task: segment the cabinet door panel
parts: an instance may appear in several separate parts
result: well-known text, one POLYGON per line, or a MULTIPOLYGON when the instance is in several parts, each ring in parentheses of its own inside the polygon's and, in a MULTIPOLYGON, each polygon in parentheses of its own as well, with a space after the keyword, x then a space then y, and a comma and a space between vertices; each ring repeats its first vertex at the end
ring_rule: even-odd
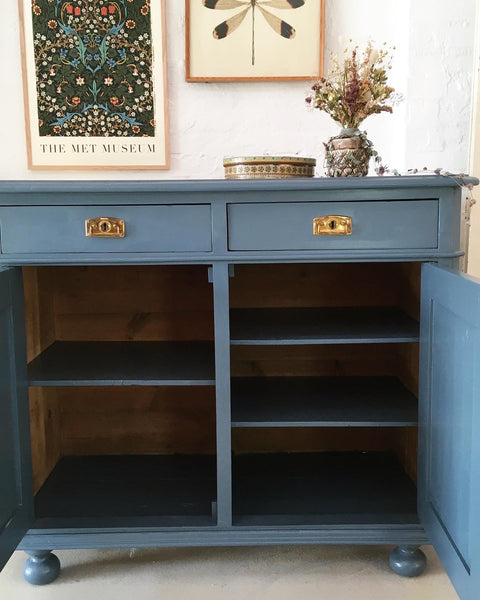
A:
POLYGON ((4 566, 27 530, 33 524, 33 501, 29 427, 23 306, 21 269, 0 269, 0 569, 4 566))
POLYGON ((458 272, 424 264, 422 271, 422 293, 420 350, 419 465, 419 513, 424 526, 461 599, 472 600, 478 597, 480 558, 480 333, 480 282, 458 272))

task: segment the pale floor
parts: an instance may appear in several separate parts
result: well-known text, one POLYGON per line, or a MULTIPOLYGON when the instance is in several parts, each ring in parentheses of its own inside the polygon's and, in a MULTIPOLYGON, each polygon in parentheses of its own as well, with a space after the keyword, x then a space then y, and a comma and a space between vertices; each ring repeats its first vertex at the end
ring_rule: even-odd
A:
POLYGON ((21 573, 25 556, 23 552, 16 552, 0 575, 0 600, 151 600, 347 600, 459 600, 432 547, 424 547, 428 560, 427 572, 416 579, 401 578, 392 572, 388 565, 389 547, 334 546, 317 547, 207 548, 168 549, 57 551, 63 567, 59 578, 52 584, 41 587, 34 587, 24 581, 21 573))

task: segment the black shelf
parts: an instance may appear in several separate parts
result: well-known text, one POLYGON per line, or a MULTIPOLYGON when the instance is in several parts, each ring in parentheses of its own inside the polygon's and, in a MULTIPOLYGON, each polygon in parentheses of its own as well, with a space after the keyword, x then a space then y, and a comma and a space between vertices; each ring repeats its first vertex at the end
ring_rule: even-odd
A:
POLYGON ((28 365, 29 386, 68 386, 163 385, 187 386, 192 385, 215 385, 214 350, 213 342, 191 341, 187 342, 55 342, 28 365))
POLYGON ((419 342, 419 323, 395 307, 328 307, 326 308, 255 308, 230 310, 230 332, 232 345, 288 345, 321 344, 384 343, 419 342))
POLYGON ((231 386, 232 408, 232 427, 333 427, 356 426, 416 426, 418 422, 417 400, 396 377, 276 377, 268 378, 258 377, 256 378, 232 378, 231 386))
POLYGON ((378 452, 328 452, 314 453, 251 454, 235 456, 233 463, 233 524, 240 526, 337 525, 405 525, 418 524, 416 488, 393 454, 378 452))
POLYGON ((216 462, 214 456, 187 455, 155 456, 99 456, 65 457, 59 461, 35 497, 36 527, 56 526, 63 520, 67 526, 111 526, 136 523, 162 526, 201 525, 213 525, 212 503, 216 498, 216 462))

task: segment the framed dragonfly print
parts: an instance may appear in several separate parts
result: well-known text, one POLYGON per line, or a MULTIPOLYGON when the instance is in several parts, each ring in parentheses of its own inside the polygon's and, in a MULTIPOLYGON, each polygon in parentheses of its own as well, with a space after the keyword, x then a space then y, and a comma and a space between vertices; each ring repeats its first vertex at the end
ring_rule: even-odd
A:
POLYGON ((314 79, 323 75, 325 0, 186 0, 186 81, 214 81, 314 79))
POLYGON ((135 169, 141 168, 164 169, 169 167, 165 39, 165 0, 19 0, 20 12, 23 23, 24 84, 29 168, 135 169))

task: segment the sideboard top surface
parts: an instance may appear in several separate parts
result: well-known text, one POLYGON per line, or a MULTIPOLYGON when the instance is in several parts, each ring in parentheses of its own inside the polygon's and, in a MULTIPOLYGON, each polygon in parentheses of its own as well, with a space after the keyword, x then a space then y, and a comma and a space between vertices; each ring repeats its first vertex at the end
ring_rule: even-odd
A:
MULTIPOLYGON (((131 180, 119 181, 99 180, 93 181, 67 180, 45 181, 18 181, 10 180, 0 181, 0 204, 24 203, 29 195, 52 193, 88 194, 93 193, 135 194, 144 193, 202 193, 259 192, 333 191, 337 190, 354 191, 361 195, 362 190, 384 190, 448 188, 457 188, 463 185, 478 185, 479 179, 471 177, 460 177, 436 175, 427 175, 423 176, 391 176, 356 178, 328 178, 324 177, 307 179, 239 180, 209 179, 201 180, 131 180), (18 194, 18 199, 12 196, 18 194), (8 198, 2 197, 8 194, 8 198)), ((135 203, 134 195, 129 202, 135 203)), ((84 197, 83 202, 88 200, 84 197)))

